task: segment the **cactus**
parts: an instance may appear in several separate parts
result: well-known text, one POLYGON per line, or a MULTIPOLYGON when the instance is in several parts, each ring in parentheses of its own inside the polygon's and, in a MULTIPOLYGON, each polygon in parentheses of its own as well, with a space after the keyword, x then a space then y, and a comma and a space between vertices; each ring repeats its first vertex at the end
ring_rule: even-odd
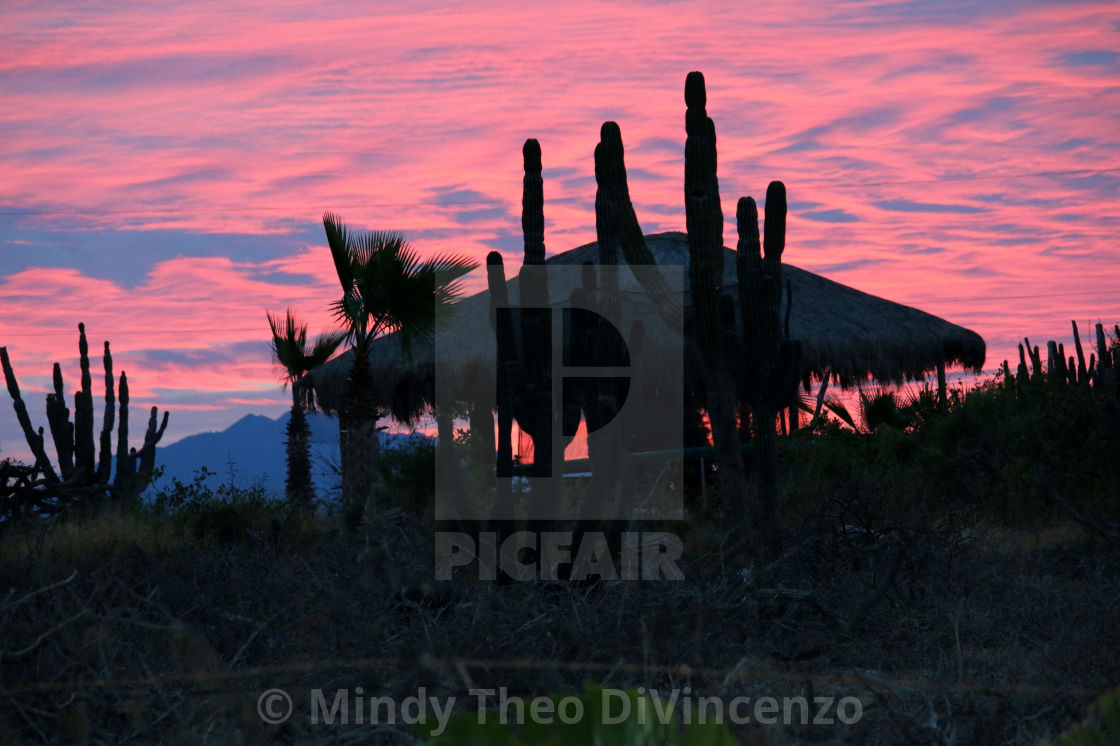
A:
MULTIPOLYGON (((524 172, 522 210, 522 224, 524 236, 524 260, 519 276, 521 308, 511 313, 502 259, 496 251, 487 256, 488 281, 491 297, 491 320, 496 336, 498 357, 497 402, 499 430, 497 476, 512 477, 512 422, 515 417, 521 428, 531 436, 534 446, 534 460, 530 474, 537 476, 552 476, 554 401, 551 358, 552 350, 550 308, 523 307, 528 301, 548 297, 547 275, 544 270, 545 259, 542 168, 540 147, 536 140, 528 139, 523 148, 524 172), (515 320, 520 324, 520 339, 516 335, 515 320)), ((543 501, 552 499, 550 482, 546 482, 536 491, 543 501)))
POLYGON ((1054 383, 1065 383, 1066 377, 1064 355, 1059 350, 1057 343, 1053 340, 1047 341, 1047 362, 1046 371, 1047 379, 1054 383))
MULTIPOLYGON (((1098 323, 1095 328, 1097 344, 1097 357, 1096 362, 1095 385, 1105 390, 1115 391, 1120 375, 1120 348, 1109 346, 1102 323, 1098 323)), ((1120 324, 1114 328, 1118 340, 1120 340, 1120 324)))
MULTIPOLYGON (((685 201, 690 262, 692 317, 684 324, 643 237, 628 191, 620 127, 612 121, 603 124, 595 154, 598 267, 584 267, 583 284, 572 295, 609 313, 619 302, 617 269, 620 250, 668 326, 687 331, 699 352, 713 437, 720 459, 725 516, 746 536, 750 527, 737 416, 740 391, 751 407, 763 455, 758 473, 762 502, 760 513, 769 530, 777 527, 775 424, 777 413, 790 405, 801 376, 801 345, 788 339, 790 300, 788 290, 784 330, 782 324, 781 256, 784 248, 786 203, 784 185, 773 181, 768 190, 764 256, 753 200, 739 202, 739 285, 742 332, 736 331, 733 304, 722 296, 723 254, 723 217, 718 186, 715 127, 707 112, 703 74, 692 72, 686 79, 685 201), (743 363, 741 376, 735 363, 743 363)), ((611 418, 618 405, 618 392, 581 390, 571 400, 565 395, 565 412, 552 412, 553 382, 548 364, 551 329, 544 315, 525 308, 526 298, 545 298, 543 192, 540 149, 535 139, 525 143, 522 227, 525 239, 525 256, 520 276, 522 309, 516 314, 499 310, 509 307, 502 257, 493 251, 487 257, 492 323, 497 342, 498 477, 512 475, 512 422, 515 417, 532 437, 537 454, 534 473, 550 474, 551 465, 539 457, 553 452, 552 425, 559 417, 564 437, 571 436, 581 410, 593 431, 595 421, 611 418)), ((591 336, 601 348, 591 351, 596 358, 611 359, 620 352, 600 334, 591 336)), ((572 334, 585 334, 594 330, 573 328, 572 334)), ((594 461, 596 445, 590 444, 594 461)))
POLYGON ((714 123, 707 115, 705 82, 702 73, 690 72, 685 82, 686 129, 684 191, 689 252, 689 284, 691 292, 692 314, 690 333, 696 341, 703 362, 707 409, 720 465, 720 491, 725 517, 734 522, 744 539, 750 528, 749 512, 746 500, 746 479, 742 459, 736 413, 736 389, 730 356, 721 347, 719 307, 723 272, 723 215, 720 202, 717 173, 716 139, 714 123))
POLYGON ((1026 360, 1024 345, 1021 342, 1018 346, 1019 356, 1019 362, 1016 375, 1016 383, 1021 385, 1026 383, 1029 379, 1029 371, 1026 360))
MULTIPOLYGON (((513 388, 515 384, 518 364, 516 344, 511 316, 507 313, 498 313, 496 309, 509 307, 508 291, 505 282, 502 256, 496 251, 490 251, 486 260, 491 309, 491 323, 495 331, 497 345, 496 386, 496 402, 498 421, 498 430, 496 476, 507 480, 513 476, 512 426, 513 422, 513 388)), ((507 501, 510 496, 510 482, 499 482, 506 487, 498 487, 507 501)))
MULTIPOLYGON (((1088 383, 1088 369, 1080 336, 1076 321, 1071 319, 1072 327, 1077 357, 1076 381, 1083 384, 1088 383)), ((1073 369, 1072 363, 1069 368, 1073 369)))
POLYGON ((714 369, 718 358, 718 305, 722 286, 723 264, 723 219, 718 186, 715 130, 713 121, 707 116, 704 78, 700 72, 690 72, 685 83, 686 117, 685 174, 684 183, 687 231, 690 257, 689 276, 695 325, 693 330, 705 362, 714 369))
POLYGON ((47 395, 46 407, 48 422, 58 461, 58 471, 54 469, 45 451, 43 429, 33 430, 6 348, 0 346, 0 361, 16 415, 35 460, 34 467, 39 473, 35 480, 24 485, 18 494, 4 496, 36 506, 47 511, 57 511, 77 500, 100 498, 129 499, 137 497, 149 484, 154 470, 156 446, 162 437, 168 423, 168 413, 159 421, 157 407, 152 407, 141 450, 128 449, 128 387, 125 372, 121 372, 117 396, 113 389, 113 371, 109 342, 104 342, 103 363, 105 374, 105 411, 98 441, 95 447, 92 387, 89 365, 88 345, 83 324, 79 324, 79 354, 82 386, 75 394, 73 423, 65 401, 61 368, 57 362, 53 367, 53 393, 47 395), (118 443, 115 475, 111 475, 114 410, 119 400, 118 443))
POLYGON ((1042 380, 1044 376, 1039 347, 1037 346, 1032 347, 1028 338, 1024 337, 1026 355, 1030 358, 1031 368, 1030 380, 1042 380))
MULTIPOLYGON (((772 206, 766 234, 768 262, 764 281, 760 273, 748 300, 740 296, 740 305, 753 319, 744 339, 736 337, 731 299, 722 296, 723 257, 723 215, 719 197, 715 128, 706 111, 706 93, 703 75, 694 71, 686 77, 685 207, 690 258, 689 275, 693 313, 686 330, 698 348, 713 439, 721 464, 720 477, 725 516, 746 536, 750 528, 737 415, 737 389, 748 390, 756 408, 755 419, 770 423, 767 437, 771 446, 776 413, 790 403, 800 372, 800 346, 784 340, 780 324, 781 288, 780 258, 784 242, 785 209, 784 186, 772 184, 772 206), (750 350, 747 380, 742 380, 735 371, 744 349, 750 350), (754 350, 755 337, 773 342, 754 350)), ((669 296, 659 273, 651 268, 655 261, 645 244, 628 192, 620 129, 614 122, 603 123, 599 144, 594 151, 597 184, 596 219, 601 265, 617 262, 615 248, 621 246, 625 258, 671 328, 682 329, 680 319, 667 312, 673 304, 660 302, 669 296)), ((775 454, 759 472, 763 504, 760 514, 768 524, 776 520, 775 490, 776 476, 775 454)), ((759 235, 756 216, 752 234, 745 214, 740 225, 740 244, 754 242, 758 256, 759 235)), ((740 279, 740 294, 748 291, 740 279)), ((788 306, 785 332, 788 337, 788 306)))
MULTIPOLYGON (((531 138, 523 147, 524 170, 522 216, 524 259, 519 278, 521 308, 513 313, 498 310, 510 307, 502 258, 496 251, 487 255, 488 281, 491 297, 491 321, 497 341, 498 477, 512 475, 512 423, 514 418, 533 439, 535 456, 529 475, 552 476, 551 457, 563 450, 553 443, 554 425, 560 424, 560 435, 565 441, 574 436, 582 415, 589 425, 589 454, 596 465, 594 470, 609 490, 616 486, 623 442, 619 439, 594 437, 595 430, 615 417, 623 394, 620 382, 569 382, 562 398, 563 411, 555 413, 551 358, 552 351, 550 310, 529 307, 537 299, 546 298, 548 290, 545 264, 542 164, 539 143, 531 138)), ((654 261, 644 242, 626 189, 620 134, 609 122, 603 129, 603 141, 596 150, 597 174, 601 182, 596 201, 597 229, 599 236, 599 264, 583 268, 583 286, 572 291, 578 306, 598 307, 605 317, 616 317, 620 303, 618 269, 620 247, 628 262, 642 262, 645 284, 670 307, 672 296, 658 272, 649 268, 654 261)), ((626 352, 614 335, 597 333, 583 318, 574 315, 571 333, 587 344, 570 344, 598 364, 625 364, 626 352)), ((546 483, 539 488, 546 492, 553 487, 546 483)), ((539 498, 550 501, 554 494, 539 498)))
POLYGON ((534 459, 532 473, 539 476, 552 476, 553 388, 551 357, 551 309, 526 308, 527 299, 548 299, 548 286, 545 265, 542 164, 539 143, 531 138, 523 146, 524 172, 522 210, 522 221, 524 237, 524 260, 519 274, 521 343, 518 358, 520 366, 520 396, 515 397, 515 411, 519 424, 532 438, 534 445, 534 459))
MULTIPOLYGON (((1075 355, 1066 355, 1064 344, 1053 340, 1046 342, 1047 360, 1044 370, 1042 363, 1039 346, 1031 347, 1028 337, 1019 346, 1019 362, 1015 385, 1021 389, 1029 383, 1044 381, 1057 386, 1067 385, 1088 388, 1099 394, 1117 394, 1116 382, 1118 375, 1116 347, 1110 348, 1102 323, 1096 325, 1096 352, 1090 354, 1087 361, 1076 321, 1071 321, 1075 351, 1075 355), (1030 372, 1027 364, 1028 358, 1030 362, 1030 372)), ((1120 327, 1116 335, 1120 339, 1120 327)))
POLYGON ((795 397, 802 369, 802 343, 788 340, 788 322, 784 331, 780 319, 782 295, 781 258, 784 248, 787 204, 784 184, 775 180, 767 189, 766 216, 764 246, 760 246, 757 208, 752 198, 741 199, 736 207, 739 236, 737 267, 743 335, 743 357, 742 386, 754 419, 757 454, 757 482, 759 489, 761 521, 772 530, 777 519, 778 500, 775 418, 795 397))
POLYGON ((618 247, 641 285, 653 302, 658 313, 671 329, 679 331, 684 327, 679 305, 674 302, 672 293, 660 272, 655 269, 656 261, 645 242, 629 193, 624 158, 624 149, 619 126, 610 120, 601 126, 599 143, 594 152, 597 188, 595 205, 597 238, 602 253, 605 244, 611 253, 618 247))
POLYGON ((1097 361, 1101 370, 1110 366, 1109 354, 1109 350, 1102 323, 1097 323, 1095 328, 1097 347, 1097 361))

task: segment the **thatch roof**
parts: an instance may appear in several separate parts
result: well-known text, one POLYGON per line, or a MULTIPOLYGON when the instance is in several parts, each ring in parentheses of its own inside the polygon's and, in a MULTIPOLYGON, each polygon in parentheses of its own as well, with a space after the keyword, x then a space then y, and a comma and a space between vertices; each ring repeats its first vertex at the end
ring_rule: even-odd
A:
MULTIPOLYGON (((791 281, 793 302, 790 317, 790 338, 803 342, 805 371, 821 378, 827 370, 843 387, 871 377, 887 383, 921 379, 939 366, 957 364, 978 372, 985 360, 985 343, 977 333, 920 310, 877 297, 784 263, 783 278, 791 281)), ((415 349, 407 361, 392 335, 376 342, 370 355, 380 400, 400 412, 431 400, 434 374, 453 376, 463 380, 492 380, 497 347, 490 322, 488 290, 460 301, 448 323, 439 326, 435 342, 415 349), (454 365, 438 371, 432 367, 437 346, 440 360, 455 360, 454 365)), ((309 375, 323 408, 334 411, 342 400, 350 359, 348 352, 309 375)), ((646 243, 660 266, 675 265, 687 267, 689 259, 686 233, 669 232, 646 236, 646 243)), ((625 266, 619 276, 623 320, 637 316, 649 318, 649 298, 625 266)), ((549 265, 580 265, 598 260, 598 243, 591 243, 547 259, 549 265)), ((736 253, 727 248, 724 269, 724 292, 737 299, 736 253)), ((573 287, 549 287, 552 303, 566 302, 573 287)), ((519 297, 518 279, 507 279, 511 302, 516 304, 519 297)), ((646 339, 657 339, 666 329, 646 329, 646 339)), ((681 289, 683 303, 688 309, 688 292, 681 289)))

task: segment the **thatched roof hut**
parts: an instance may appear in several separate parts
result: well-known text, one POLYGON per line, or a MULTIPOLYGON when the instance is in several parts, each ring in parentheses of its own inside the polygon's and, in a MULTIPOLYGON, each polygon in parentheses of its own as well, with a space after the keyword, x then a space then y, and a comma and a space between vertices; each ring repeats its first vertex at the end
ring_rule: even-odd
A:
MULTIPOLYGON (((928 313, 857 290, 785 263, 782 276, 789 280, 793 292, 788 337, 803 342, 805 373, 819 378, 828 373, 844 387, 871 377, 886 383, 919 380, 940 367, 956 364, 978 372, 985 360, 985 343, 978 334, 928 313)), ((432 398, 434 375, 452 376, 465 382, 493 379, 496 344, 490 321, 489 292, 485 291, 457 303, 453 316, 438 328, 434 343, 418 346, 406 360, 392 335, 376 342, 371 353, 372 370, 379 387, 378 398, 398 416, 417 411, 432 398), (439 348, 439 361, 454 360, 454 364, 437 371, 434 366, 435 348, 439 348)), ((306 380, 315 388, 320 404, 328 411, 337 410, 344 394, 350 359, 348 353, 315 370, 306 380)), ((684 233, 668 232, 646 236, 646 242, 659 266, 689 265, 688 241, 684 233)), ((619 276, 623 320, 649 307, 651 301, 625 266, 619 276)), ((549 258, 547 265, 579 265, 598 262, 598 244, 591 243, 549 258)), ((724 292, 737 298, 735 251, 725 248, 724 292)), ((552 303, 566 302, 573 288, 553 286, 549 288, 552 303)), ((512 304, 519 299, 518 279, 507 281, 512 304)), ((687 291, 680 289, 686 316, 689 302, 687 291)), ((659 329, 646 330, 647 339, 658 339, 659 329)))

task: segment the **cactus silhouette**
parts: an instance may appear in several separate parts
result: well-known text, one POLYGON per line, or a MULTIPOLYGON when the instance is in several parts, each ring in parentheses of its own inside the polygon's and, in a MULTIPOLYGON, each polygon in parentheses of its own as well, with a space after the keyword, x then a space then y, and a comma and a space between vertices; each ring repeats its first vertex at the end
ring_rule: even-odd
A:
MULTIPOLYGON (((533 439, 534 459, 530 471, 530 476, 552 476, 552 465, 554 422, 552 366, 551 311, 546 307, 511 308, 501 254, 491 251, 487 258, 487 275, 491 301, 491 320, 497 343, 498 477, 512 477, 513 455, 511 434, 513 419, 533 439)), ((536 140, 528 139, 523 146, 524 179, 523 184, 522 221, 524 240, 524 260, 519 274, 520 306, 548 299, 548 285, 545 264, 542 164, 540 147, 536 140)), ((553 485, 546 480, 535 490, 534 500, 548 501, 555 498, 553 485)), ((508 492, 509 483, 505 482, 504 490, 508 492)))
POLYGON ((169 415, 165 411, 161 423, 157 407, 152 406, 142 446, 137 450, 128 447, 129 411, 129 391, 126 373, 121 371, 117 392, 114 392, 114 380, 109 341, 104 342, 103 361, 105 388, 105 407, 101 431, 95 444, 92 384, 88 345, 84 324, 79 324, 80 389, 74 393, 74 416, 72 421, 65 400, 63 376, 58 362, 53 365, 53 392, 48 394, 46 404, 47 417, 58 465, 57 471, 46 454, 43 428, 33 429, 6 347, 0 347, 0 362, 16 416, 35 460, 35 468, 39 476, 34 483, 22 486, 20 494, 7 496, 27 503, 47 512, 60 510, 72 502, 100 498, 131 499, 136 497, 149 485, 155 466, 156 447, 166 429, 169 415), (116 473, 112 475, 112 433, 115 423, 117 432, 116 473))
MULTIPOLYGON (((1110 346, 1103 325, 1099 323, 1095 324, 1096 352, 1090 354, 1087 361, 1076 320, 1072 320, 1071 324, 1076 355, 1066 356, 1064 345, 1052 339, 1047 342, 1047 361, 1044 369, 1039 346, 1032 347, 1028 338, 1018 345, 1019 359, 1014 385, 1022 387, 1029 383, 1045 381, 1055 385, 1076 385, 1090 388, 1099 393, 1117 393, 1117 382, 1120 378, 1120 355, 1116 354, 1120 346, 1119 341, 1110 346)), ((1008 362, 1004 360, 1005 379, 1011 382, 1008 362)), ((1120 339, 1120 324, 1114 330, 1118 341, 1120 339)))
MULTIPOLYGON (((726 520, 746 539, 751 532, 753 512, 772 534, 777 520, 776 414, 791 402, 801 375, 801 345, 788 339, 788 294, 785 331, 781 325, 782 291, 781 260, 785 239, 785 189, 778 181, 768 189, 764 256, 753 199, 739 203, 739 304, 742 321, 736 328, 733 302, 723 295, 723 218, 718 185, 715 127, 707 114, 704 75, 693 71, 686 78, 685 202, 689 256, 690 316, 684 319, 644 239, 628 190, 621 130, 615 122, 604 122, 595 154, 598 266, 584 266, 581 286, 573 291, 573 299, 602 310, 609 318, 620 303, 617 269, 623 257, 670 329, 684 330, 695 353, 720 466, 720 488, 726 520), (739 411, 749 403, 760 447, 759 482, 760 506, 752 511, 746 496, 746 474, 741 454, 739 411)), ((560 417, 564 438, 573 435, 581 413, 591 429, 615 416, 621 392, 579 390, 564 398, 564 412, 551 411, 553 385, 546 346, 551 344, 546 316, 521 308, 516 316, 510 312, 502 256, 492 251, 487 258, 492 324, 497 342, 498 476, 512 475, 512 423, 515 418, 533 439, 537 460, 553 451, 553 422, 560 417)), ((547 297, 540 146, 528 139, 523 150, 525 172, 523 194, 524 260, 520 275, 521 300, 547 297)), ((613 360, 624 352, 605 335, 572 324, 573 340, 599 360, 613 360)), ((601 444, 589 438, 589 452, 596 474, 623 459, 619 443, 601 444)), ((645 339, 641 328, 635 328, 632 339, 645 339)), ((532 470, 543 475, 546 467, 542 462, 532 470)))
POLYGON ((781 322, 782 287, 781 256, 784 249, 787 204, 784 184, 775 180, 767 188, 764 255, 760 246, 757 206, 749 196, 740 200, 736 209, 739 238, 737 261, 738 288, 743 339, 742 346, 741 386, 754 420, 756 448, 756 470, 760 504, 760 519, 772 532, 777 516, 778 485, 775 422, 777 414, 793 400, 802 371, 802 347, 800 342, 789 340, 781 322))
POLYGON ((740 433, 737 421, 737 394, 732 358, 721 344, 720 304, 724 263, 723 217, 718 184, 715 127, 706 110, 706 89, 703 74, 690 71, 685 81, 686 129, 684 190, 689 256, 689 283, 692 307, 692 325, 688 332, 694 338, 702 359, 707 409, 720 466, 719 483, 725 518, 739 528, 743 539, 750 530, 750 508, 746 500, 746 477, 741 455, 740 433))

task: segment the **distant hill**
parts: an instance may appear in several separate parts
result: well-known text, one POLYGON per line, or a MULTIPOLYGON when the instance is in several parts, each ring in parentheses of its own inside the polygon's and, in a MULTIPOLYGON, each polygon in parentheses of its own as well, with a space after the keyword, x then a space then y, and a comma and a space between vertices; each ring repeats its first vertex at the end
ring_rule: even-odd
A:
MULTIPOLYGON (((290 413, 274 419, 250 413, 223 431, 201 433, 186 437, 173 444, 157 449, 156 465, 164 468, 163 476, 149 487, 148 496, 160 488, 170 486, 175 478, 184 483, 192 480, 201 466, 215 473, 208 481, 211 487, 230 482, 239 487, 261 486, 278 497, 282 497, 285 489, 286 466, 285 451, 286 428, 290 413)), ((312 477, 320 496, 324 498, 337 490, 339 478, 336 471, 339 460, 337 419, 315 412, 308 417, 311 433, 312 477)), ((410 439, 426 437, 419 434, 395 434, 381 433, 382 447, 393 448, 406 444, 410 439)))

